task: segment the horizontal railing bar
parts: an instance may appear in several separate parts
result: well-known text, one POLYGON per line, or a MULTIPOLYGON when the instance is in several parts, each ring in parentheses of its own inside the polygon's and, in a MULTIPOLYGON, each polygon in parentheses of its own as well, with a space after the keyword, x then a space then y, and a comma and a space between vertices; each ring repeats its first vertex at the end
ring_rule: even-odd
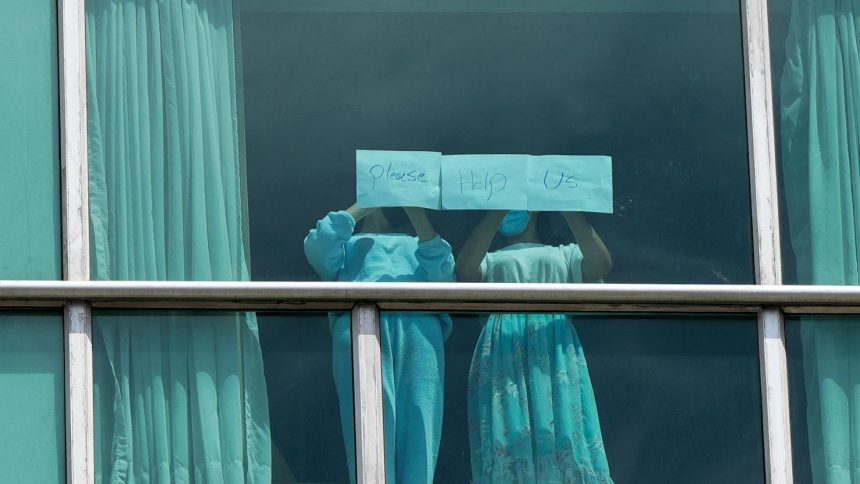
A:
POLYGON ((500 304, 602 304, 657 305, 818 306, 860 306, 860 286, 694 285, 616 284, 408 283, 286 282, 209 282, 187 281, 0 281, 0 301, 30 302, 34 305, 63 301, 86 301, 98 306, 103 302, 111 305, 150 302, 159 305, 171 302, 251 303, 289 305, 316 303, 378 302, 382 308, 394 303, 431 303, 451 308, 461 303, 500 304))

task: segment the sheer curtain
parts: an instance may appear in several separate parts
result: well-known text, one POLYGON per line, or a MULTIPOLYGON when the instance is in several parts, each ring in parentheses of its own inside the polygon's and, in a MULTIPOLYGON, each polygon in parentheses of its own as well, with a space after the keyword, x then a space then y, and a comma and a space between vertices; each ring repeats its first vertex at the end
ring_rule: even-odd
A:
MULTIPOLYGON (((781 87, 782 157, 791 239, 796 256, 800 283, 812 284, 857 285, 860 281, 860 252, 860 95, 860 31, 858 27, 859 0, 794 0, 781 87)), ((848 483, 860 480, 860 325, 845 318, 810 318, 801 321, 812 472, 816 483, 848 483)))
MULTIPOLYGON (((237 73, 234 32, 235 14, 231 0, 87 0, 90 195, 94 278, 121 280, 248 280, 247 226, 242 199, 243 171, 237 91, 237 73)), ((270 482, 271 448, 267 398, 255 315, 243 313, 123 313, 98 314, 94 330, 97 421, 96 436, 97 479, 101 482, 270 482)))

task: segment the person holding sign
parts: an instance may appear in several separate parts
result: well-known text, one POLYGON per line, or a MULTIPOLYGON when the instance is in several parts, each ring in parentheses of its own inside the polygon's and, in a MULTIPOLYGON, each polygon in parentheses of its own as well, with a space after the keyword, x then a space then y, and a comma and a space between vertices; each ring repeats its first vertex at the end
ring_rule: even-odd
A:
MULTIPOLYGON (((392 483, 427 483, 433 480, 440 439, 443 407, 444 343, 451 331, 451 320, 447 314, 384 312, 380 324, 382 351, 386 464, 386 481, 392 483)), ((436 233, 422 208, 404 208, 418 236, 396 233, 382 209, 353 206, 346 210, 328 213, 309 233, 303 244, 307 260, 323 280, 375 282, 404 281, 450 282, 454 280, 454 260, 450 245, 436 233), (360 222, 361 231, 354 230, 360 222)), ((333 340, 333 372, 340 403, 341 420, 351 479, 355 479, 352 372, 350 318, 348 313, 332 313, 330 317, 333 340)))
MULTIPOLYGON (((611 483, 594 396, 581 344, 570 318, 563 314, 491 314, 482 330, 470 367, 468 398, 469 428, 473 483, 611 483)), ((610 254, 600 237, 580 212, 562 212, 577 242, 559 246, 543 245, 538 234, 535 211, 489 211, 467 240, 457 259, 457 274, 460 281, 556 283, 598 282, 610 272, 612 263, 610 254), (487 253, 497 232, 505 237, 505 248, 487 253)))

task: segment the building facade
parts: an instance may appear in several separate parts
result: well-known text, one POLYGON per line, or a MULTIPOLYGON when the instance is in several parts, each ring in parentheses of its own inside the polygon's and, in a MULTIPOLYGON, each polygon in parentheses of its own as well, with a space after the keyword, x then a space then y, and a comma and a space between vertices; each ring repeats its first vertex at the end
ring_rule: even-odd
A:
POLYGON ((789 0, 563 0, 506 1, 332 0, 10 0, 0 6, 0 349, 0 483, 138 483, 649 482, 851 483, 860 479, 860 248, 860 43, 857 2, 789 0))

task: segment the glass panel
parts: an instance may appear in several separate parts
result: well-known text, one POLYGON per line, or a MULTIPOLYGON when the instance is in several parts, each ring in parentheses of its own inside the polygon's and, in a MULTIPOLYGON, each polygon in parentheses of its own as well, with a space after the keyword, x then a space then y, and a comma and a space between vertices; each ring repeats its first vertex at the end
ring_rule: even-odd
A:
POLYGON ((756 323, 753 316, 544 314, 451 314, 385 312, 381 321, 388 475, 400 482, 404 476, 426 476, 426 482, 567 482, 764 483, 764 471, 759 370, 756 323))
MULTIPOLYGON (((419 150, 451 154, 607 155, 613 158, 614 214, 588 214, 588 219, 611 252, 614 269, 604 273, 606 282, 655 282, 748 283, 753 281, 740 19, 738 1, 500 2, 348 2, 245 1, 240 6, 253 277, 259 279, 307 279, 336 277, 319 262, 315 272, 305 261, 302 244, 305 235, 328 212, 346 209, 356 201, 356 149, 419 150)), ((572 232, 561 216, 545 208, 527 239, 497 237, 490 249, 527 241, 551 245, 587 242, 588 225, 572 232)), ((485 214, 479 210, 443 210, 429 214, 433 226, 453 247, 455 256, 463 253, 466 241, 485 214)), ((402 210, 389 209, 358 224, 358 232, 416 232, 402 210)), ((514 160, 495 160, 493 170, 509 173, 518 162, 514 160)), ((335 224, 341 238, 351 235, 352 223, 335 224)), ((360 269, 348 267, 337 278, 350 281, 360 269)), ((488 191, 480 174, 468 188, 488 191)), ((388 274, 365 273, 362 280, 384 280, 388 274)), ((395 206, 416 203, 408 194, 395 206)), ((441 190, 445 204, 446 178, 442 174, 441 190)), ((496 208, 524 208, 513 203, 496 208)), ((472 165, 458 159, 462 170, 472 165)), ((487 231, 495 234, 498 220, 487 231)))
POLYGON ((858 431, 860 424, 860 400, 858 396, 860 388, 860 375, 857 370, 860 360, 860 319, 856 316, 791 316, 786 318, 786 347, 788 356, 790 408, 791 412, 793 464, 796 482, 821 483, 855 482, 860 476, 857 469, 860 462, 858 431))
POLYGON ((860 283, 857 222, 858 199, 855 188, 860 181, 860 138, 857 133, 860 120, 860 40, 855 25, 860 9, 856 2, 832 2, 821 0, 771 0, 771 45, 776 118, 779 122, 777 136, 784 190, 783 209, 785 279, 787 283, 854 285, 860 283))
POLYGON ((63 323, 61 314, 44 312, 20 312, 2 311, 0 315, 0 396, 0 458, 0 482, 41 484, 65 482, 65 443, 63 323))
POLYGON ((99 311, 94 318, 94 343, 97 482, 138 480, 144 476, 160 482, 223 482, 238 483, 299 482, 349 482, 346 448, 353 449, 353 435, 351 342, 348 313, 318 314, 265 314, 201 311, 99 311))
POLYGON ((56 0, 34 0, 23 2, 0 2, 0 114, 0 242, 0 279, 58 279, 62 278, 60 242, 59 145, 56 0))
POLYGON ((102 279, 224 279, 377 281, 472 280, 483 253, 519 242, 584 249, 586 282, 753 283, 745 108, 739 4, 736 0, 575 2, 541 0, 527 4, 484 0, 431 2, 270 0, 148 3, 129 7, 121 0, 87 1, 94 273, 102 279), (416 173, 379 163, 357 171, 357 149, 433 152, 411 157, 416 173), (423 266, 415 234, 435 256, 468 254, 465 273, 434 273, 423 266), (531 209, 533 222, 521 236, 494 237, 505 211, 531 209), (395 208, 343 212, 384 177, 374 203, 395 208), (433 154, 522 155, 515 157, 442 158, 433 154), (445 207, 408 216, 397 206, 445 207), (598 155, 609 158, 529 158, 524 155, 598 155), (490 198, 497 212, 481 226, 490 198), (387 252, 402 252, 408 259, 390 263, 387 252), (480 227, 478 250, 466 241, 480 227), (563 181, 567 195, 548 193, 563 181), (544 162, 559 167, 539 176, 544 162), (562 215, 577 210, 613 212, 562 215), (452 182, 456 170, 470 180, 452 182), (422 187, 402 188, 411 178, 422 187), (217 260, 228 261, 229 267, 212 267, 217 260), (604 196, 612 178, 613 197, 604 196), (455 209, 468 202, 474 210, 455 209))

